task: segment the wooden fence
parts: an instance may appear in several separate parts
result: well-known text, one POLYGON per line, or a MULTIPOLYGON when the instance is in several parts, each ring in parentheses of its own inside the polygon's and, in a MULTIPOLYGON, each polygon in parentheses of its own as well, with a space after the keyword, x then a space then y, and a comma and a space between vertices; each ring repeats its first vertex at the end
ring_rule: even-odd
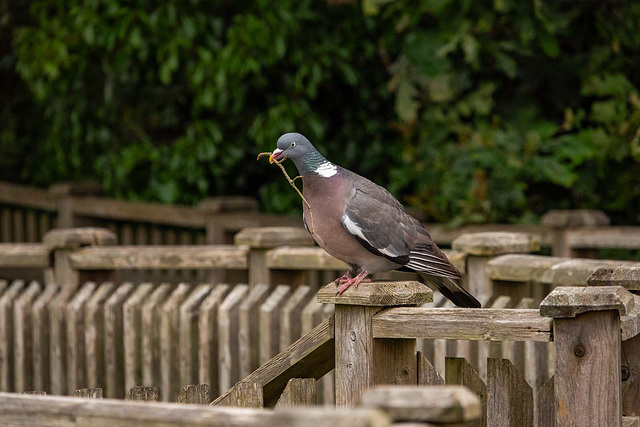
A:
MULTIPOLYGON (((155 203, 123 201, 100 196, 100 189, 94 184, 57 184, 46 190, 0 181, 0 242, 25 243, 39 242, 47 231, 52 229, 90 226, 105 227, 115 233, 120 243, 124 245, 182 245, 231 243, 233 234, 243 228, 288 225, 302 227, 301 217, 288 217, 258 213, 256 199, 239 196, 204 199, 197 207, 171 206, 155 203)), ((531 234, 542 246, 550 247, 554 256, 597 258, 599 248, 640 249, 640 226, 610 226, 608 217, 600 211, 579 210, 555 211, 544 214, 540 224, 532 225, 488 224, 452 228, 444 224, 424 223, 438 245, 449 247, 460 235, 481 232, 517 232, 531 234)))

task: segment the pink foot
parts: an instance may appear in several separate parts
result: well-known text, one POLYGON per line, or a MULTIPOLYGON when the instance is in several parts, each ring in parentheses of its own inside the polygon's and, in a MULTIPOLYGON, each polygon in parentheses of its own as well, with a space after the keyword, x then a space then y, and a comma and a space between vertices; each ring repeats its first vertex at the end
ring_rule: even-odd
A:
POLYGON ((339 278, 335 279, 334 283, 337 285, 340 285, 352 279, 354 271, 350 269, 344 275, 339 278))
POLYGON ((369 282, 372 280, 365 277, 369 274, 369 273, 363 270, 362 272, 358 274, 355 278, 349 279, 345 281, 342 287, 340 287, 336 294, 336 295, 340 295, 341 294, 352 285, 356 288, 357 288, 360 283, 365 282, 369 282))

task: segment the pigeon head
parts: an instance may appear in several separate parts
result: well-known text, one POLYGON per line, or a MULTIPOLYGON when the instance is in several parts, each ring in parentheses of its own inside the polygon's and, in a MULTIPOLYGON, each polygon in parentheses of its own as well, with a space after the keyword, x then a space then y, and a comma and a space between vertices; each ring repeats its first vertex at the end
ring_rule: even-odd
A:
POLYGON ((288 158, 292 160, 301 174, 312 173, 317 173, 326 176, 325 171, 328 165, 333 166, 332 170, 335 170, 335 166, 332 164, 320 154, 306 137, 298 133, 286 133, 279 138, 277 142, 277 147, 272 153, 270 157, 270 162, 277 160, 288 158))

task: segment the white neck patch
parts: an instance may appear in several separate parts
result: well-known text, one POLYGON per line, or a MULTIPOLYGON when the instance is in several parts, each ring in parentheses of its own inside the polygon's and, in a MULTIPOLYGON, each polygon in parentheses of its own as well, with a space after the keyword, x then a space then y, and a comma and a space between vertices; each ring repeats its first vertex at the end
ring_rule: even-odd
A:
POLYGON ((337 166, 328 161, 327 161, 323 163, 315 170, 315 173, 319 174, 321 176, 326 178, 334 176, 337 172, 337 166))

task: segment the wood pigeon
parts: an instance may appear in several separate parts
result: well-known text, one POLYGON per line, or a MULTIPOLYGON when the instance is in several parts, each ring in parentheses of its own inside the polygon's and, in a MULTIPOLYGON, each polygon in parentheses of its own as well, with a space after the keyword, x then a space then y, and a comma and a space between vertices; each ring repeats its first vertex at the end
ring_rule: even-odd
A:
MULTIPOLYGON (((420 222, 407 213, 399 201, 384 188, 357 174, 334 164, 321 155, 306 137, 298 133, 288 133, 281 136, 277 142, 277 147, 270 156, 270 161, 287 158, 293 161, 303 181, 303 194, 311 207, 314 231, 312 236, 321 248, 334 257, 347 263, 351 268, 334 282, 339 286, 338 295, 352 285, 357 287, 359 283, 371 280, 366 278, 369 274, 393 270, 407 271, 419 273, 430 287, 440 292, 458 306, 480 308, 480 304, 471 294, 459 285, 461 275, 435 243, 420 222)), ((310 226, 308 222, 309 214, 307 206, 303 202, 303 221, 308 231, 310 226)))

